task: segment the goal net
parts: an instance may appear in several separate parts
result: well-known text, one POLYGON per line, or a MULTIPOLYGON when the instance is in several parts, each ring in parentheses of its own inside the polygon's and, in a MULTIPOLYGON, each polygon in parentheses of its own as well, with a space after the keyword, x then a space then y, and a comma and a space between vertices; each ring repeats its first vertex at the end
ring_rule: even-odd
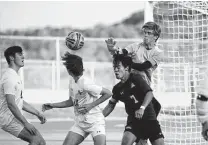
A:
POLYGON ((163 106, 159 118, 165 137, 165 145, 202 145, 207 144, 201 135, 201 126, 196 117, 195 100, 197 95, 195 88, 199 85, 199 81, 203 79, 203 75, 208 64, 208 2, 193 1, 161 1, 157 2, 152 2, 153 10, 153 15, 154 21, 160 25, 162 29, 162 34, 161 39, 164 41, 158 42, 164 52, 164 58, 163 67, 159 67, 156 71, 153 77, 153 86, 157 97, 163 106))

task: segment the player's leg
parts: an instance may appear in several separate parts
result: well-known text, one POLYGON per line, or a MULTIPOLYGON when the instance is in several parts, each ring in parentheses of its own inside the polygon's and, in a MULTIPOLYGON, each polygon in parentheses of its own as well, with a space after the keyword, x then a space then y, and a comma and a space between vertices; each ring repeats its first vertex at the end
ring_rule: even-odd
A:
POLYGON ((19 138, 30 143, 29 145, 46 145, 46 143, 42 136, 39 132, 40 131, 36 130, 36 135, 31 135, 27 129, 26 131, 25 127, 20 133, 18 136, 18 138, 19 138))
POLYGON ((130 131, 124 131, 123 138, 122 136, 122 141, 121 145, 133 145, 133 144, 136 140, 136 136, 130 131))
POLYGON ((94 145, 106 145, 106 136, 102 134, 103 135, 98 135, 94 137, 93 136, 94 145))
POLYGON ((148 141, 147 140, 139 139, 140 140, 136 141, 136 145, 148 145, 148 141))
POLYGON ((133 119, 134 121, 133 117, 129 116, 128 115, 127 122, 127 126, 126 124, 125 129, 122 141, 124 145, 125 144, 134 144, 132 143, 136 142, 136 145, 147 145, 147 140, 143 140, 141 139, 140 141, 140 136, 139 138, 138 133, 139 131, 137 130, 141 130, 137 127, 139 126, 137 124, 139 123, 136 123, 136 127, 133 127, 133 119), (135 129, 136 128, 138 129, 135 129))
POLYGON ((88 134, 82 130, 79 126, 75 125, 70 129, 70 130, 67 135, 63 143, 63 145, 78 145, 85 139, 88 134))
POLYGON ((38 131, 39 130, 36 130, 36 134, 35 135, 31 135, 31 134, 28 130, 27 131, 24 127, 18 120, 14 118, 8 125, 2 128, 5 131, 15 136, 20 139, 25 141, 31 144, 32 145, 44 145, 46 144, 45 141, 42 136, 38 131))
POLYGON ((153 145, 165 145, 164 142, 164 138, 160 138, 156 140, 150 143, 153 145))
POLYGON ((89 131, 91 134, 93 138, 94 144, 95 145, 106 145, 106 139, 105 128, 105 124, 96 124, 98 125, 94 125, 89 131))
POLYGON ((149 120, 151 121, 146 121, 144 127, 145 125, 145 132, 147 133, 145 133, 149 139, 152 145, 164 145, 164 136, 161 129, 159 122, 156 120, 149 120))
POLYGON ((84 141, 82 140, 86 139, 81 135, 77 133, 70 131, 69 131, 64 141, 63 145, 78 145, 82 142, 84 141))

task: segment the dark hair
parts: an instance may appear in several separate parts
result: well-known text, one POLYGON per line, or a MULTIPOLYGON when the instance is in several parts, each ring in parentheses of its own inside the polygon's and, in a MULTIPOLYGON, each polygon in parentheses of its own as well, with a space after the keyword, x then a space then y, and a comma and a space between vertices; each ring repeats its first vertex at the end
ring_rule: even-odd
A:
POLYGON ((142 29, 147 29, 145 28, 152 30, 153 30, 155 36, 157 36, 159 37, 155 40, 157 41, 160 36, 161 32, 161 28, 160 27, 157 23, 153 22, 147 22, 143 25, 142 29))
POLYGON ((12 56, 14 57, 15 55, 15 53, 22 53, 23 50, 22 49, 20 46, 12 46, 8 48, 4 51, 4 55, 8 64, 10 64, 10 60, 9 57, 12 56))
POLYGON ((131 71, 132 62, 132 58, 129 56, 128 55, 128 51, 124 49, 122 49, 123 54, 121 54, 117 53, 113 55, 113 64, 116 65, 120 62, 121 62, 124 67, 124 68, 129 67, 129 71, 131 71))
POLYGON ((78 76, 82 75, 84 70, 83 67, 83 65, 82 58, 76 55, 72 54, 71 54, 68 52, 67 51, 64 55, 63 57, 62 55, 62 60, 64 61, 63 63, 68 71, 70 71, 73 75, 78 76))

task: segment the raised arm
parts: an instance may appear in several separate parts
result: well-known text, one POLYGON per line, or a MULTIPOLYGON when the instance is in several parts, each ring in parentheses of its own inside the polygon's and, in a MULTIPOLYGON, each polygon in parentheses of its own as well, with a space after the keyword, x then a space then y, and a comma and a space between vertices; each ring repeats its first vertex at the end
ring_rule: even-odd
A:
POLYGON ((144 71, 152 67, 152 65, 150 61, 146 61, 142 63, 134 63, 133 61, 132 66, 132 68, 139 71, 144 71))
POLYGON ((118 50, 119 52, 119 49, 116 45, 116 40, 115 42, 114 38, 110 37, 112 38, 107 38, 109 39, 105 40, 108 50, 109 51, 111 55, 114 55, 118 50))

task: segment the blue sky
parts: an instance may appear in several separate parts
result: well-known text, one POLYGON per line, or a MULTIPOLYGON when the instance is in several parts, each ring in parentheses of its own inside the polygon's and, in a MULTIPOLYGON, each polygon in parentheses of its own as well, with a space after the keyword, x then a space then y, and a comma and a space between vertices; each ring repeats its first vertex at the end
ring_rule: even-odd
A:
POLYGON ((32 28, 50 26, 60 27, 65 26, 69 26, 77 28, 89 28, 99 23, 102 23, 108 25, 120 21, 128 16, 134 12, 144 9, 144 1, 59 1, 0 1, 0 30, 12 29, 17 28, 17 29, 32 28))

